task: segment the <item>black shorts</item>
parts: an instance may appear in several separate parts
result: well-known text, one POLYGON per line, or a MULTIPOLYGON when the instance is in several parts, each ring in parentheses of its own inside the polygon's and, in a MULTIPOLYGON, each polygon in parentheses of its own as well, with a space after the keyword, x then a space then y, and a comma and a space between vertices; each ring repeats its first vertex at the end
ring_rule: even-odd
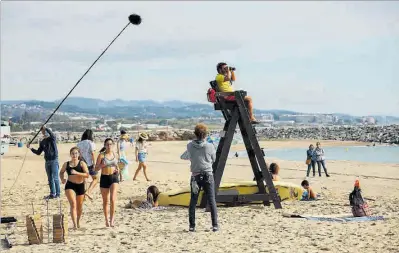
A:
POLYGON ((113 174, 111 175, 101 175, 100 182, 100 188, 110 188, 112 184, 117 183, 119 183, 119 174, 113 174))
POLYGON ((86 194, 85 193, 85 183, 76 184, 69 181, 68 180, 65 186, 65 190, 69 190, 68 189, 75 191, 75 193, 77 196, 82 195, 86 194))

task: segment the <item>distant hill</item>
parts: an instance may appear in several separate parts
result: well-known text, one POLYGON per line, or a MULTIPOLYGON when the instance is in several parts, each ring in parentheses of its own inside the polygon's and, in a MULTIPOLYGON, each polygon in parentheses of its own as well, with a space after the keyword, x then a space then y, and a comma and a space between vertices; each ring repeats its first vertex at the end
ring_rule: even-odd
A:
MULTIPOLYGON (((165 101, 143 100, 132 100, 128 101, 119 99, 109 101, 98 99, 79 97, 69 97, 63 104, 59 111, 67 113, 75 113, 92 115, 105 116, 124 118, 131 118, 136 117, 143 118, 176 118, 203 117, 215 117, 222 116, 220 112, 214 110, 212 105, 208 103, 204 104, 175 100, 165 101)), ((17 105, 25 104, 29 107, 41 106, 41 110, 36 108, 33 110, 46 114, 54 110, 61 100, 57 100, 52 102, 33 100, 23 100, 9 101, 1 101, 2 105, 2 114, 9 117, 21 115, 25 109, 17 105), (11 109, 5 106, 16 105, 11 109)), ((260 114, 273 114, 274 118, 278 119, 281 114, 301 114, 303 113, 287 110, 274 109, 268 110, 263 110, 255 109, 255 113, 260 114)), ((381 123, 385 121, 388 123, 399 123, 399 117, 391 117, 373 116, 381 123)), ((349 115, 336 113, 335 115, 341 118, 349 119, 360 118, 349 115)))

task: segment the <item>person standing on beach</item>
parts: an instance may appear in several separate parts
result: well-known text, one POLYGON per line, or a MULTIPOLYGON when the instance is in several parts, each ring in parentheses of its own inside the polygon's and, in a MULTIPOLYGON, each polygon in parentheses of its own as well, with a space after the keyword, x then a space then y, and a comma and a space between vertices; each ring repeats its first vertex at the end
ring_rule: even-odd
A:
MULTIPOLYGON (((313 177, 315 177, 315 163, 316 165, 315 156, 314 147, 312 143, 309 147, 309 148, 306 153, 307 154, 307 158, 306 163, 308 165, 307 172, 307 177, 309 177, 309 174, 312 167, 313 169, 313 177)), ((319 170, 319 175, 320 173, 320 168, 319 170)))
MULTIPOLYGON (((128 136, 125 130, 121 130, 120 133, 121 134, 119 139, 117 143, 117 153, 119 157, 119 159, 124 159, 124 161, 127 161, 127 158, 125 150, 126 150, 128 141, 128 136)), ((128 175, 128 164, 124 163, 123 162, 124 166, 123 169, 121 166, 120 177, 120 182, 122 182, 124 178, 126 178, 128 175)))
POLYGON ((327 169, 325 165, 325 154, 324 149, 321 148, 321 146, 320 142, 317 142, 316 144, 316 148, 314 152, 315 152, 315 159, 317 163, 318 167, 318 171, 320 178, 321 176, 321 166, 323 167, 326 177, 330 177, 327 171, 327 169))
POLYGON ((148 154, 148 146, 146 140, 148 140, 148 135, 145 133, 140 133, 139 138, 136 143, 135 153, 136 157, 136 162, 139 162, 138 167, 133 178, 135 181, 141 169, 143 169, 143 172, 145 177, 147 181, 151 181, 150 180, 147 175, 147 171, 146 158, 148 154))
POLYGON ((47 174, 50 191, 50 195, 46 196, 45 199, 51 199, 60 197, 60 184, 58 175, 59 171, 58 152, 56 141, 56 137, 54 133, 50 129, 43 126, 41 129, 42 135, 43 133, 44 139, 40 143, 38 149, 30 148, 30 144, 27 144, 27 148, 29 148, 34 154, 39 155, 44 151, 45 164, 46 174, 47 174))
POLYGON ((106 223, 106 227, 114 227, 114 220, 116 201, 117 197, 117 193, 119 182, 119 177, 118 158, 113 151, 114 142, 111 138, 107 138, 104 142, 104 147, 100 151, 100 153, 97 158, 96 167, 96 171, 101 171, 100 186, 103 202, 103 211, 105 218, 106 223), (110 217, 108 220, 108 198, 110 195, 110 217))
POLYGON ((191 195, 189 207, 189 232, 195 232, 195 210, 201 188, 203 188, 208 200, 210 207, 212 223, 212 231, 218 231, 217 210, 215 196, 215 190, 213 172, 212 164, 215 162, 216 156, 216 150, 213 144, 209 143, 205 140, 208 131, 206 125, 202 124, 197 124, 194 131, 196 138, 197 139, 187 144, 187 152, 192 165, 190 166, 191 172, 191 179, 190 181, 191 195))
POLYGON ((93 131, 90 129, 86 129, 84 133, 82 135, 81 140, 77 145, 80 151, 80 159, 84 161, 87 164, 90 176, 91 176, 92 180, 85 194, 91 201, 92 199, 91 193, 98 182, 97 171, 95 171, 95 158, 94 153, 96 149, 93 136, 93 131))
POLYGON ((82 215, 82 211, 85 191, 85 179, 89 177, 89 171, 87 166, 84 161, 79 160, 80 152, 78 147, 72 147, 70 151, 71 160, 64 163, 60 171, 60 178, 62 183, 65 184, 65 194, 69 202, 70 206, 70 212, 73 224, 75 229, 80 228, 80 219, 82 215), (67 181, 64 177, 65 171, 69 175, 67 181))

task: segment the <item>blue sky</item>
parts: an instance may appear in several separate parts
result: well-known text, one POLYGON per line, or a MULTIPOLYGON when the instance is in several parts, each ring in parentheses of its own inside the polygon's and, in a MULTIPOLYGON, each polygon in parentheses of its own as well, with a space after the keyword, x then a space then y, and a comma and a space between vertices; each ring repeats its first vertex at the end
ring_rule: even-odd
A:
POLYGON ((28 99, 55 100, 63 97, 125 24, 130 13, 139 13, 144 20, 139 27, 129 27, 112 46, 74 91, 72 95, 110 100, 119 98, 127 100, 144 99, 165 100, 178 99, 205 103, 209 82, 216 74, 215 65, 220 61, 225 61, 237 68, 237 82, 233 85, 237 89, 246 89, 253 98, 257 109, 286 109, 307 112, 331 113, 338 112, 357 115, 380 114, 399 116, 399 2, 346 2, 271 2, 267 1, 205 2, 99 2, 39 2, 1 2, 1 100, 28 99))

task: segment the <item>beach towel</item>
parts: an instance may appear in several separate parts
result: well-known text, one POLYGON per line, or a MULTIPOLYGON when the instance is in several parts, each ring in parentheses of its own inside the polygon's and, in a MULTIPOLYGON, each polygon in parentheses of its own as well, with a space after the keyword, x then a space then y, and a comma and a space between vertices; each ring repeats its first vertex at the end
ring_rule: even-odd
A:
POLYGON ((318 216, 312 216, 293 214, 283 214, 283 217, 290 218, 299 218, 316 221, 320 221, 337 222, 360 222, 373 221, 384 220, 386 219, 382 216, 373 216, 353 217, 348 216, 342 217, 338 217, 318 216))

